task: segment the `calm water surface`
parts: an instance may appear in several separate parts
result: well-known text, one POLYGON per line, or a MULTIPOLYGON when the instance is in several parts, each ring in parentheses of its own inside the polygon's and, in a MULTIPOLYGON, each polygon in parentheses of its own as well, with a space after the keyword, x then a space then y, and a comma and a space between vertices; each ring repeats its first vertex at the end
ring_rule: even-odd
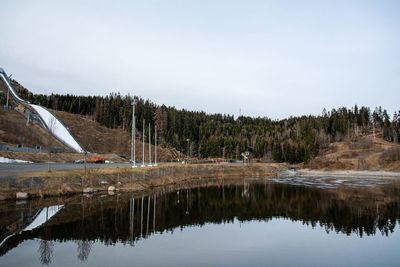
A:
POLYGON ((185 266, 399 266, 400 258, 400 191, 396 185, 385 185, 368 188, 345 187, 332 189, 307 187, 276 183, 269 181, 244 181, 232 184, 224 182, 208 186, 193 186, 177 190, 172 188, 143 194, 132 194, 81 196, 65 199, 51 199, 18 203, 4 202, 0 204, 1 226, 0 266, 185 266))

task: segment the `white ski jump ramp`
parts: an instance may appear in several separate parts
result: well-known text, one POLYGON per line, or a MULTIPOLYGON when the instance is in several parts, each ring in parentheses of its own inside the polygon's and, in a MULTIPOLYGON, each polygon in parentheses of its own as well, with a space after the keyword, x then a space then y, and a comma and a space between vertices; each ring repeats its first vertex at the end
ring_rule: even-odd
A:
POLYGON ((9 81, 7 76, 2 68, 0 68, 0 75, 3 80, 7 86, 7 87, 9 91, 16 100, 20 102, 28 103, 30 103, 20 98, 16 93, 12 87, 9 81))
POLYGON ((32 104, 27 104, 29 105, 39 114, 46 126, 49 131, 60 140, 73 149, 77 152, 82 153, 85 151, 82 148, 64 125, 51 113, 46 109, 40 106, 32 104))
POLYGON ((7 88, 17 102, 19 102, 29 106, 40 116, 43 122, 47 128, 52 134, 66 145, 77 152, 82 153, 86 152, 79 144, 62 122, 59 120, 51 113, 45 108, 38 105, 31 104, 27 101, 20 98, 13 88, 9 79, 4 70, 4 69, 0 68, 0 75, 3 80, 7 86, 7 88))

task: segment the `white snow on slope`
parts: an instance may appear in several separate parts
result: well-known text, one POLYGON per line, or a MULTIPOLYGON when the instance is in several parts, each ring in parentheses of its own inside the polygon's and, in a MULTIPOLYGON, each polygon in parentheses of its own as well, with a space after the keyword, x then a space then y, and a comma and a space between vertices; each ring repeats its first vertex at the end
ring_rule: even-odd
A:
POLYGON ((30 104, 31 107, 35 109, 35 110, 42 118, 44 122, 48 128, 53 134, 67 145, 76 151, 76 152, 83 153, 84 151, 67 129, 57 118, 46 109, 40 106, 36 105, 30 104))
POLYGON ((34 163, 30 161, 19 160, 17 159, 12 159, 3 157, 0 157, 0 163, 34 163))

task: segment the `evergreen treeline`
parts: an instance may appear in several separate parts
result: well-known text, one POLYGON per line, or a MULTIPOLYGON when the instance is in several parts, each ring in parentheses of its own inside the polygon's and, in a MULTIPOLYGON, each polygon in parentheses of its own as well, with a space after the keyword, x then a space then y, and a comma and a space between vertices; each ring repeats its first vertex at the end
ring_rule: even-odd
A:
MULTIPOLYGON (((114 93, 107 96, 82 96, 53 94, 49 95, 35 95, 26 90, 19 89, 21 97, 33 103, 39 104, 49 108, 93 117, 94 120, 109 128, 123 128, 130 132, 132 120, 132 101, 136 100, 136 127, 139 131, 138 139, 143 128, 142 121, 146 122, 145 132, 148 130, 148 122, 152 127, 152 140, 154 144, 154 126, 157 126, 158 144, 175 148, 186 155, 202 157, 222 157, 234 159, 240 159, 242 151, 252 150, 254 157, 270 159, 280 162, 298 163, 307 161, 318 154, 319 150, 325 148, 333 141, 339 141, 351 138, 358 135, 382 133, 385 140, 398 142, 400 135, 400 111, 395 113, 392 120, 385 109, 379 107, 372 111, 367 107, 340 108, 329 111, 324 110, 321 116, 310 116, 292 117, 281 120, 272 120, 266 117, 262 118, 255 118, 242 116, 236 119, 232 115, 212 114, 184 110, 179 110, 174 107, 159 106, 150 101, 128 95, 124 96, 114 93)), ((145 134, 147 142, 148 132, 145 134)))

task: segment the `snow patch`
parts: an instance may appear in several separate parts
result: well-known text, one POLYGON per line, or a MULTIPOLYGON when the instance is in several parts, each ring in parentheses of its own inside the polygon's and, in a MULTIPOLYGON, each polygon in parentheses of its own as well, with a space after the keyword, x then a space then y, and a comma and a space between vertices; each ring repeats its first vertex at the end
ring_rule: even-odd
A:
POLYGON ((0 157, 0 163, 34 163, 30 161, 21 160, 17 159, 13 159, 2 157, 0 157))

